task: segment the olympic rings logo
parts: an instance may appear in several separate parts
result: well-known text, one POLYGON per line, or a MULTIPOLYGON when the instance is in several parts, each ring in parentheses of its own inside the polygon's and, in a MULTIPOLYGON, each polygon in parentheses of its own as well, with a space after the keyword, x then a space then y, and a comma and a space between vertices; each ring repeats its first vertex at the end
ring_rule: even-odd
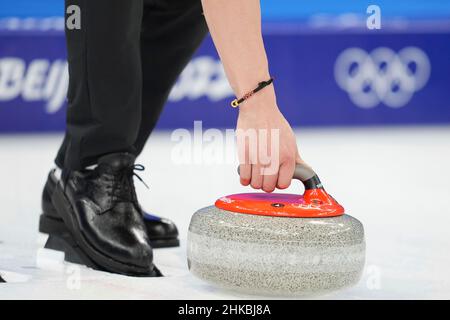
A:
POLYGON ((369 53, 359 48, 348 48, 339 55, 335 63, 334 70, 334 75, 337 83, 343 90, 347 92, 353 103, 362 108, 372 108, 382 103, 389 107, 398 108, 405 106, 410 100, 414 93, 422 89, 427 83, 429 79, 431 71, 431 65, 426 53, 419 48, 415 47, 407 47, 401 50, 397 53, 390 49, 385 47, 380 47, 369 53))

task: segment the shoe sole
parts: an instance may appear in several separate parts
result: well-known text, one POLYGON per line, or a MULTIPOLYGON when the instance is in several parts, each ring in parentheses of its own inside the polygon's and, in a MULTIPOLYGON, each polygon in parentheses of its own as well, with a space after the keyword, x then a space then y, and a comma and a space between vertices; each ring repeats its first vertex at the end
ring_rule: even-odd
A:
MULTIPOLYGON (((44 213, 40 215, 39 226, 39 231, 46 234, 51 235, 59 236, 61 237, 65 235, 68 231, 68 229, 65 225, 63 220, 55 217, 54 218, 55 214, 51 215, 47 214, 48 213, 44 213)), ((153 249, 179 247, 180 243, 178 238, 154 238, 150 239, 150 243, 153 249)))

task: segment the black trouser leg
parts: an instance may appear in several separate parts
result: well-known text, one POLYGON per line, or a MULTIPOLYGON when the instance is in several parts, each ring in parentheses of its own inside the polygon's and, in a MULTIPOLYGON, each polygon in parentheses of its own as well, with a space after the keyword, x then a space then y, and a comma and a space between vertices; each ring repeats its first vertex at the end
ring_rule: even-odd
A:
POLYGON ((101 20, 109 23, 83 30, 82 34, 76 34, 72 31, 66 31, 70 73, 69 98, 66 135, 56 160, 57 166, 73 169, 79 169, 95 163, 99 156, 114 152, 127 151, 139 154, 156 123, 172 86, 208 31, 202 12, 200 0, 147 0, 143 1, 107 0, 79 0, 80 6, 88 4, 84 15, 89 22, 99 16, 101 20), (113 28, 108 27, 115 22, 113 28))
POLYGON ((72 169, 80 169, 95 163, 99 156, 107 153, 125 151, 134 152, 133 146, 139 130, 141 118, 142 79, 140 55, 140 37, 143 8, 143 0, 66 0, 66 8, 70 5, 78 5, 81 11, 81 29, 66 30, 66 37, 70 78, 69 83, 66 136, 56 159, 57 166, 72 169))
POLYGON ((200 0, 158 0, 154 1, 147 1, 144 10, 141 39, 141 54, 143 77, 142 108, 142 119, 139 133, 134 145, 137 155, 141 152, 151 132, 154 128, 172 87, 181 72, 189 61, 195 51, 201 43, 208 31, 203 14, 200 0))

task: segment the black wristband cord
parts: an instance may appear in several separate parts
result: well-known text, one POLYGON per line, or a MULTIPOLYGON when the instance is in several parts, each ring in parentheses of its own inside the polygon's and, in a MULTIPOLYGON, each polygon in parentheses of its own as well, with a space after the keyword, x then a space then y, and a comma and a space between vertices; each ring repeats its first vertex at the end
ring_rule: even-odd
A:
POLYGON ((234 99, 231 103, 231 106, 234 108, 238 107, 240 104, 252 96, 256 93, 272 83, 273 82, 273 78, 268 79, 270 80, 259 82, 257 87, 240 98, 238 98, 234 99))

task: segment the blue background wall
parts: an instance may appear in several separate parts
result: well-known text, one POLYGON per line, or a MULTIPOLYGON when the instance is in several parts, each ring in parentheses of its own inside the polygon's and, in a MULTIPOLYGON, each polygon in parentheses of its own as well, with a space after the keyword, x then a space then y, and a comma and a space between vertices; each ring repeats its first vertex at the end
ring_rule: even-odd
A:
MULTIPOLYGON (((365 22, 368 1, 346 0, 338 1, 262 0, 265 41, 277 90, 280 107, 294 126, 387 125, 450 123, 450 1, 416 0, 376 1, 382 11, 382 30, 367 30, 365 22), (367 67, 375 67, 355 93, 338 82, 336 70, 340 55, 350 55, 353 64, 345 72, 341 70, 340 75, 350 81, 367 67), (389 87, 408 89, 400 95, 406 101, 394 107, 386 96, 389 87), (404 48, 411 48, 426 58, 419 61, 407 61, 401 53, 404 48), (357 96, 376 89, 375 102, 368 106, 358 101, 357 96), (423 86, 414 83, 418 69, 430 72, 423 86), (356 69, 355 48, 369 59, 356 69), (375 61, 381 51, 393 58, 384 65, 375 61)), ((0 2, 0 132, 55 131, 64 130, 65 96, 67 81, 64 35, 60 18, 55 20, 56 28, 40 28, 47 17, 60 16, 63 9, 63 0, 17 0, 0 2), (28 17, 38 18, 30 26, 28 17)), ((208 38, 176 84, 158 126, 165 129, 184 127, 191 128, 194 120, 204 120, 204 127, 230 127, 235 124, 236 112, 229 107, 229 101, 233 98, 211 40, 208 38)))
MULTIPOLYGON (((261 0, 263 14, 264 20, 280 20, 284 21, 292 19, 296 20, 301 19, 308 19, 311 15, 320 14, 339 14, 351 12, 355 13, 359 13, 365 10, 369 4, 374 4, 379 5, 383 10, 383 14, 387 17, 395 17, 402 16, 414 19, 431 18, 446 18, 450 17, 450 1, 444 0, 379 0, 373 1, 355 0, 261 0)), ((36 17, 57 16, 62 15, 64 0, 4 0, 0 2, 0 17, 11 16, 25 17, 32 16, 36 17)))

